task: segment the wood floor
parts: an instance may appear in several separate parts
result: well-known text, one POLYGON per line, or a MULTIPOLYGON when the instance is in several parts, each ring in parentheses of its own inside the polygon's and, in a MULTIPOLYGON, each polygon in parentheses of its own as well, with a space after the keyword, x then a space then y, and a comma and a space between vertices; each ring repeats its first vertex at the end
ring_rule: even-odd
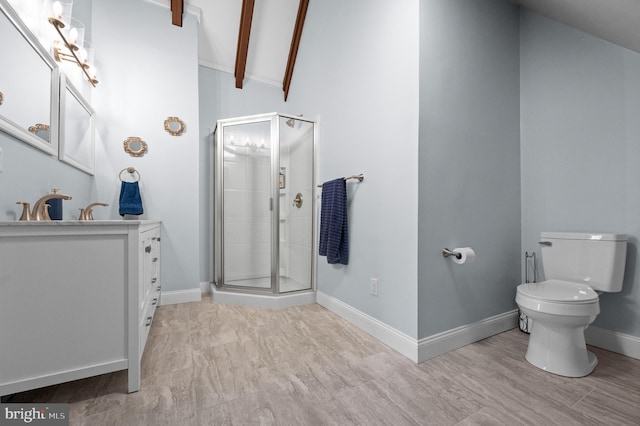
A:
POLYGON ((546 373, 528 364, 524 359, 528 336, 514 329, 416 365, 360 330, 318 305, 309 305, 281 310, 270 310, 213 304, 206 298, 201 302, 159 307, 157 311, 143 359, 142 387, 138 393, 126 394, 126 372, 114 373, 14 395, 10 402, 58 402, 70 404, 71 425, 326 425, 636 425, 640 424, 640 361, 592 347, 601 363, 590 376, 578 379, 565 378, 546 373))

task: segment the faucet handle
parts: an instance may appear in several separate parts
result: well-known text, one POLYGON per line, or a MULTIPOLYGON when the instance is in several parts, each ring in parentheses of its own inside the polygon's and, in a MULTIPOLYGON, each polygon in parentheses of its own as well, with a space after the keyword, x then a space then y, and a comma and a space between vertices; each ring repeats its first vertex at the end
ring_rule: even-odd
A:
POLYGON ((23 209, 20 219, 19 217, 19 221, 31 221, 32 217, 30 209, 30 202, 19 201, 15 203, 17 204, 21 204, 23 205, 23 209))
POLYGON ((82 209, 80 209, 80 213, 79 220, 94 220, 93 213, 93 207, 98 206, 105 206, 105 207, 109 205, 108 203, 97 202, 89 204, 86 208, 82 209))

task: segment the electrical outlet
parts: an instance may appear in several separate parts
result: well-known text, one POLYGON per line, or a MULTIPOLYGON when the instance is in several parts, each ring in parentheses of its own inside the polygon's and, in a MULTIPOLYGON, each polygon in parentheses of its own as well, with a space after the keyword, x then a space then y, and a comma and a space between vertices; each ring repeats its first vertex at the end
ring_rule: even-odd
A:
POLYGON ((378 296, 378 279, 376 278, 371 278, 371 291, 370 289, 371 295, 378 296))

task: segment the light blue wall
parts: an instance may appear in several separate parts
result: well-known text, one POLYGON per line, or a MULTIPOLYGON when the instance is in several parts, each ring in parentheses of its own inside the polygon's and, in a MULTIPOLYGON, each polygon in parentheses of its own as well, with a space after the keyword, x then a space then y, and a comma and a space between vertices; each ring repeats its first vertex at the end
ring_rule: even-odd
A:
POLYGON ((538 251, 537 240, 541 231, 583 231, 628 233, 629 241, 624 285, 622 293, 601 295, 601 312, 593 325, 640 337, 640 275, 638 271, 638 240, 640 232, 640 55, 535 14, 523 11, 521 15, 521 59, 522 251, 538 251))
POLYGON ((7 221, 18 220, 23 208, 15 203, 19 201, 27 201, 33 206, 35 201, 44 195, 50 193, 52 188, 61 188, 61 193, 72 196, 73 200, 63 201, 63 219, 78 218, 78 209, 87 205, 94 187, 94 181, 90 176, 58 160, 57 157, 51 156, 5 134, 0 131, 0 146, 4 153, 4 171, 0 173, 0 221, 7 221))
POLYGON ((419 337, 425 337, 515 309, 515 288, 520 279, 520 197, 518 8, 510 2, 501 0, 430 0, 420 2, 420 110, 419 239, 418 254, 419 292, 419 337), (473 264, 457 265, 442 256, 442 248, 472 246, 477 256, 473 264))
MULTIPOLYGON (((320 131, 318 146, 318 180, 323 181, 350 174, 365 173, 363 184, 349 183, 350 244, 350 264, 346 266, 327 265, 325 257, 320 258, 318 268, 318 290, 340 300, 412 337, 417 337, 417 269, 418 79, 418 0, 390 1, 349 1, 331 0, 310 2, 288 101, 282 103, 282 90, 247 81, 243 90, 234 89, 232 76, 204 68, 200 69, 201 130, 213 127, 217 119, 275 111, 318 119, 320 131), (369 295, 371 277, 379 279, 379 297, 369 295)), ((200 271, 208 278, 207 267, 200 271)))
POLYGON ((97 133, 98 141, 96 180, 97 186, 96 196, 109 203, 111 207, 103 213, 110 219, 118 219, 119 172, 130 165, 138 170, 141 176, 141 191, 145 212, 141 219, 162 219, 162 273, 163 292, 200 289, 199 217, 199 138, 197 38, 198 22, 194 15, 185 13, 182 27, 171 26, 171 14, 168 7, 145 1, 113 0, 93 0, 93 38, 96 49, 96 60, 101 82, 94 91, 94 104, 98 113, 97 133), (123 151, 123 140, 135 135, 148 143, 148 153, 141 157, 132 157, 123 151), (180 136, 172 136, 164 130, 164 120, 170 116, 177 116, 186 123, 186 131, 180 136))

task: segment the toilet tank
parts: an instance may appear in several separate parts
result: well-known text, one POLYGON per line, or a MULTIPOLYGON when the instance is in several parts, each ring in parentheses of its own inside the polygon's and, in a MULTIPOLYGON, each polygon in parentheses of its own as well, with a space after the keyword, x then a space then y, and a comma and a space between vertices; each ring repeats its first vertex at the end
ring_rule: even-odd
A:
POLYGON ((555 279, 588 284, 592 289, 605 292, 619 292, 622 288, 626 258, 627 236, 622 234, 578 233, 558 232, 542 232, 540 238, 541 252, 545 279, 555 279))

